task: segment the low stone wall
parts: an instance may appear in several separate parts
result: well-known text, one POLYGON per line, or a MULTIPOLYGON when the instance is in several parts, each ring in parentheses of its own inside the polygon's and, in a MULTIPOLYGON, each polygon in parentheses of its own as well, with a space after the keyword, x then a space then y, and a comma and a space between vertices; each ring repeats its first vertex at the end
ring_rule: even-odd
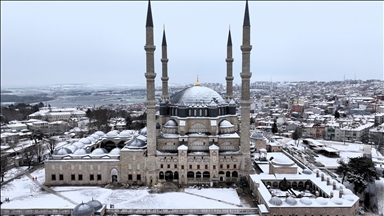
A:
POLYGON ((7 209, 1 208, 1 215, 70 215, 72 212, 73 208, 69 208, 51 209, 44 208, 24 209, 7 209))
MULTIPOLYGON (((113 214, 122 215, 138 214, 145 215, 156 214, 160 215, 169 214, 178 214, 182 215, 189 214, 228 214, 239 215, 254 214, 258 214, 258 208, 250 208, 228 209, 121 209, 109 208, 102 211, 100 215, 115 215, 113 214)), ((5 209, 1 208, 1 215, 71 215, 73 208, 48 209, 39 208, 33 209, 5 209)))
POLYGON ((136 214, 143 215, 147 215, 156 214, 160 215, 169 214, 178 214, 182 215, 189 214, 218 214, 216 215, 225 214, 241 215, 252 214, 258 214, 258 209, 256 208, 250 208, 228 209, 113 209, 110 208, 106 210, 106 214, 109 215, 117 214, 118 215, 136 214))

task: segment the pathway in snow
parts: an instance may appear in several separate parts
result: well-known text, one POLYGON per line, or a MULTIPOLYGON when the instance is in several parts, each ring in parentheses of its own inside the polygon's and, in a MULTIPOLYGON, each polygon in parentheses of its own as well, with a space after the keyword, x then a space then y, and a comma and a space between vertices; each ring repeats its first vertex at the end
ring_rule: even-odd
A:
POLYGON ((192 195, 208 199, 213 200, 224 203, 231 205, 233 205, 237 207, 241 207, 242 206, 232 203, 222 200, 216 199, 209 197, 208 197, 201 195, 196 194, 184 191, 184 193, 191 195, 192 195))
POLYGON ((33 180, 31 175, 28 171, 25 175, 34 183, 41 188, 50 193, 60 197, 72 203, 73 204, 77 205, 78 203, 66 197, 54 190, 40 183, 37 179, 35 180, 33 180))

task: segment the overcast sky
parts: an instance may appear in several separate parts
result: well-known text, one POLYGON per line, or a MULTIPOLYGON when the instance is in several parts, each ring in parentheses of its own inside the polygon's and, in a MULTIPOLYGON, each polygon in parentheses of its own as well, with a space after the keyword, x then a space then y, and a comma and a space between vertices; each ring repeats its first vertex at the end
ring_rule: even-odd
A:
MULTIPOLYGON (((105 1, 63 2, 23 2, 1 1, 1 87, 13 87, 73 83, 108 84, 132 84, 145 85, 145 29, 147 1, 127 1, 109 2, 105 1)), ((251 81, 327 81, 349 79, 383 79, 383 2, 273 2, 250 1, 251 43, 253 47, 251 53, 251 81)), ((168 48, 168 65, 169 83, 194 83, 197 75, 201 83, 210 82, 225 83, 226 69, 226 48, 229 24, 232 32, 233 54, 234 58, 233 69, 235 83, 240 83, 241 61, 241 43, 245 1, 216 1, 212 2, 198 1, 151 1, 154 22, 156 87, 161 85, 161 44, 163 25, 165 24, 168 48)))

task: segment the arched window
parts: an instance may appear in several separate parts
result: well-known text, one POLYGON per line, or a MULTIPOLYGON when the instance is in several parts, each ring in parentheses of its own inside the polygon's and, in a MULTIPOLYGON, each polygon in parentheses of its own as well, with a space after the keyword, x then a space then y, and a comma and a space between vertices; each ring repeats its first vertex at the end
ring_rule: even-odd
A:
POLYGON ((273 186, 272 184, 273 188, 278 188, 278 183, 277 182, 273 182, 273 186))
POLYGON ((166 171, 165 174, 165 180, 168 181, 172 181, 173 179, 173 175, 172 171, 166 171))
POLYGON ((292 188, 296 189, 297 187, 297 182, 293 182, 292 184, 292 188))
POLYGON ((201 172, 197 172, 196 174, 196 178, 201 178, 201 172))
POLYGON ((299 188, 303 188, 304 186, 303 182, 301 180, 298 185, 299 188))
POLYGON ((177 171, 175 171, 174 174, 174 179, 179 179, 179 175, 177 171))
POLYGON ((187 178, 194 178, 194 172, 190 171, 187 173, 187 178))
POLYGON ((125 146, 125 141, 120 141, 117 146, 117 147, 122 148, 125 146))
POLYGON ((226 177, 231 177, 231 175, 229 171, 226 172, 226 177))
POLYGON ((232 177, 238 177, 238 172, 237 171, 233 171, 232 173, 232 177))
POLYGON ((210 173, 208 171, 204 171, 206 172, 203 172, 203 178, 210 178, 210 173))
POLYGON ((164 173, 161 171, 159 174, 159 179, 164 179, 164 173))
POLYGON ((222 170, 221 172, 220 170, 219 175, 224 175, 225 174, 222 170))

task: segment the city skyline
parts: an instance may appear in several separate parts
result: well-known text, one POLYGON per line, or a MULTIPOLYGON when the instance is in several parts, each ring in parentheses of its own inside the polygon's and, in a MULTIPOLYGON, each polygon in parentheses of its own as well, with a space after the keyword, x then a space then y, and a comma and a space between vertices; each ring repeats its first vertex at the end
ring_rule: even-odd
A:
MULTIPOLYGON (((2 87, 16 87, 72 83, 112 84, 130 84, 145 85, 145 25, 147 1, 137 2, 2 2, 1 61, 2 87)), ((253 47, 251 53, 251 82, 262 81, 327 81, 349 79, 383 79, 383 2, 268 2, 250 1, 251 43, 253 47)), ((226 49, 229 25, 231 30, 234 61, 233 66, 234 84, 240 84, 241 60, 241 30, 243 22, 244 2, 175 2, 153 1, 152 5, 154 25, 156 86, 161 85, 161 43, 164 24, 166 30, 169 62, 168 67, 169 83, 193 84, 198 74, 200 83, 225 83, 226 65, 226 49)))

